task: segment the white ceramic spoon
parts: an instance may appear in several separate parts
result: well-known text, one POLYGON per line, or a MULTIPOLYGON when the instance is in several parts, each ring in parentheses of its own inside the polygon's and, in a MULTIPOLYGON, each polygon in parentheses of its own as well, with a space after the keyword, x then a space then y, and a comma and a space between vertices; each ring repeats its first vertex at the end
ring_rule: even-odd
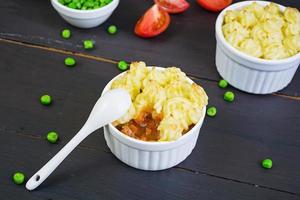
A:
POLYGON ((126 90, 122 89, 115 89, 109 91, 102 96, 98 100, 94 106, 86 122, 77 134, 50 160, 37 172, 30 178, 26 184, 26 188, 29 190, 33 190, 41 184, 58 166, 75 148, 75 147, 89 135, 96 130, 107 124, 112 122, 118 119, 124 115, 128 110, 131 104, 131 100, 130 96, 126 90))

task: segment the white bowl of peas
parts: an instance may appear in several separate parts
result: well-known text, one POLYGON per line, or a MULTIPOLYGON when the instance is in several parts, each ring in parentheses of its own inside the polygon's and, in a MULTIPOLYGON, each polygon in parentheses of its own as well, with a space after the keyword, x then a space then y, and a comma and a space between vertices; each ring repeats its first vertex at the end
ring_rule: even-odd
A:
POLYGON ((62 18, 72 25, 81 28, 92 28, 98 26, 108 19, 119 4, 119 0, 51 0, 52 5, 62 18))

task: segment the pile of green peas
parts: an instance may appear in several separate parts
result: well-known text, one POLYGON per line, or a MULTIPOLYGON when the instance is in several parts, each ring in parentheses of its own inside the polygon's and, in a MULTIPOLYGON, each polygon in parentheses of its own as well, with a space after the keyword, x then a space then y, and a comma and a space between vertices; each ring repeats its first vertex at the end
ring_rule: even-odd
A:
POLYGON ((61 4, 73 9, 82 10, 90 10, 100 8, 105 6, 112 2, 112 0, 58 0, 61 4))

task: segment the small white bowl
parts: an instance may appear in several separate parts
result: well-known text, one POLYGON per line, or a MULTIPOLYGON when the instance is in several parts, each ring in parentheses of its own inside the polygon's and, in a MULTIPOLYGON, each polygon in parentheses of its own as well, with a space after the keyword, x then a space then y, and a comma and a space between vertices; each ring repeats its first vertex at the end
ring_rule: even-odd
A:
MULTIPOLYGON (((106 142, 112 153, 120 160, 126 164, 130 166, 138 169, 155 171, 170 168, 178 164, 187 158, 195 147, 201 126, 205 117, 206 108, 204 106, 202 116, 198 123, 189 131, 175 141, 167 142, 148 142, 132 138, 119 131, 118 129, 111 124, 106 125, 104 128, 104 134, 106 142)), ((123 73, 114 78, 107 84, 102 93, 103 94, 110 89, 111 84, 115 79, 120 77, 123 73)), ((164 70, 165 68, 155 67, 160 70, 164 70)), ((191 79, 187 79, 192 83, 193 82, 191 79)))
MULTIPOLYGON (((229 44, 224 37, 222 30, 222 26, 225 13, 228 10, 237 10, 254 2, 264 6, 268 5, 271 2, 263 1, 245 1, 233 4, 222 11, 218 17, 215 25, 217 45, 216 50, 216 64, 219 74, 233 86, 243 91, 258 94, 266 94, 278 91, 287 86, 291 81, 300 63, 300 53, 288 58, 279 60, 268 60, 254 57, 246 54, 240 51, 229 44)), ((279 5, 282 12, 285 8, 284 6, 279 5)))
POLYGON ((62 18, 66 20, 66 21, 74 26, 81 28, 92 28, 98 26, 108 19, 113 12, 119 4, 119 0, 114 0, 110 3, 107 5, 103 7, 91 10, 79 10, 70 8, 58 2, 58 0, 51 0, 52 5, 62 18))

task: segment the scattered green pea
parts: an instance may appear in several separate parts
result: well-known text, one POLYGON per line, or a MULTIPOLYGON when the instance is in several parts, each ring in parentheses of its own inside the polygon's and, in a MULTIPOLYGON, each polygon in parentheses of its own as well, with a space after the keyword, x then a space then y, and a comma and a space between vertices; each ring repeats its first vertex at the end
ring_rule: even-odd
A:
POLYGON ((218 84, 220 88, 226 88, 228 86, 228 82, 226 80, 222 79, 223 80, 220 80, 218 84))
POLYGON ((50 95, 44 95, 40 97, 40 101, 42 105, 50 105, 52 101, 52 99, 50 95))
POLYGON ((212 106, 208 108, 207 111, 207 115, 211 117, 214 117, 217 113, 217 108, 214 106, 212 106))
POLYGON ((266 159, 262 160, 262 167, 266 169, 271 169, 273 164, 272 160, 270 159, 266 159))
POLYGON ((25 175, 24 174, 20 172, 16 172, 15 174, 14 172, 13 179, 14 183, 18 185, 22 184, 25 180, 25 175))
POLYGON ((118 68, 122 71, 124 71, 128 69, 128 65, 127 62, 126 62, 122 60, 123 61, 119 61, 118 64, 118 68))
POLYGON ((51 143, 56 143, 58 139, 58 134, 56 132, 52 131, 48 133, 47 136, 47 140, 51 143))
POLYGON ((71 57, 66 57, 68 58, 65 58, 64 62, 66 66, 71 67, 75 66, 76 62, 76 60, 75 59, 71 57))
POLYGON ((114 25, 110 25, 107 30, 109 34, 116 34, 117 32, 117 27, 114 25))
POLYGON ((233 102, 235 97, 234 93, 230 91, 228 91, 224 93, 224 100, 229 102, 233 102))
POLYGON ((84 48, 87 49, 91 49, 95 46, 94 45, 92 40, 87 40, 83 41, 84 48))
POLYGON ((112 2, 112 0, 58 0, 59 3, 73 9, 82 10, 90 10, 100 8, 105 6, 112 2))
POLYGON ((65 39, 69 39, 71 36, 71 31, 69 29, 65 29, 61 32, 61 36, 65 39))

